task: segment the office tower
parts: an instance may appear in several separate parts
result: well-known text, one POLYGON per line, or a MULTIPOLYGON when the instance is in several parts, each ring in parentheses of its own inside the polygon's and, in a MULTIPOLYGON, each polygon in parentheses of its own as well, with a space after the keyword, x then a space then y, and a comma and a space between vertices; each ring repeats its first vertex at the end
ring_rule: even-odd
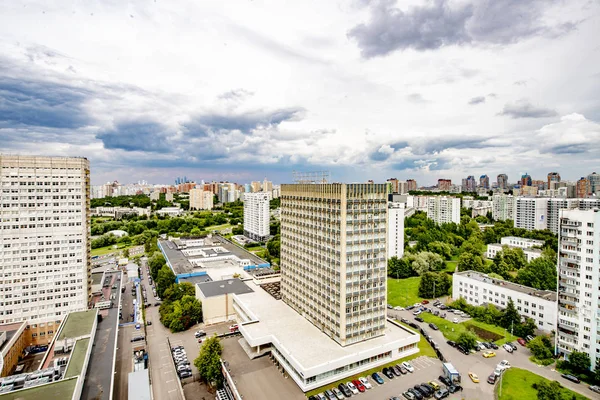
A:
POLYGON ((580 180, 577 181, 576 186, 576 196, 579 198, 583 198, 587 197, 590 192, 590 183, 587 178, 581 176, 580 180))
POLYGON ((399 183, 398 179, 394 178, 389 178, 391 179, 387 179, 387 181, 389 189, 389 193, 399 193, 399 183))
POLYGON ((294 185, 281 185, 281 293, 283 301, 342 346, 358 342, 384 334, 386 320, 387 214, 387 184, 298 184, 294 185))
POLYGON ((556 185, 555 184, 560 182, 561 180, 560 174, 557 172, 550 172, 547 177, 547 188, 550 189, 556 189, 556 185))
POLYGON ((254 240, 261 242, 266 241, 269 236, 269 220, 270 216, 269 212, 270 198, 268 194, 259 192, 257 193, 248 193, 244 194, 244 235, 254 240))
POLYGON ((405 206, 405 202, 390 202, 388 205, 388 223, 387 227, 388 237, 388 259, 394 256, 401 258, 404 252, 404 228, 405 206))
POLYGON ((196 188, 190 190, 189 196, 189 200, 190 210, 212 210, 213 206, 214 195, 209 191, 205 191, 202 189, 196 188))
POLYGON ((438 183, 437 186, 440 191, 450 191, 452 184, 451 180, 449 179, 438 179, 438 183))
POLYGON ((257 181, 252 181, 251 184, 251 188, 253 193, 260 192, 261 188, 261 182, 257 181))
POLYGON ((600 331, 597 326, 598 312, 600 308, 600 302, 598 294, 600 277, 600 210, 561 210, 559 241, 558 267, 559 271, 558 294, 558 325, 556 339, 559 354, 568 356, 572 352, 576 350, 590 355, 592 371, 600 361, 600 331))
POLYGON ((408 192, 412 191, 416 191, 418 189, 417 182, 417 181, 412 179, 408 179, 406 182, 407 184, 407 188, 408 192))
POLYGON ((460 198, 441 196, 432 196, 427 199, 427 217, 431 219, 438 224, 448 223, 452 223, 460 224, 460 206, 461 202, 460 198))
POLYGON ((262 185, 262 191, 265 192, 271 193, 273 188, 273 185, 271 181, 269 181, 265 178, 262 185))
POLYGON ((521 186, 531 186, 532 184, 532 179, 530 175, 526 173, 523 175, 522 176, 520 182, 521 186))
POLYGON ((499 194, 495 194, 492 198, 492 213, 493 219, 498 221, 511 220, 515 220, 516 210, 516 197, 511 195, 499 194))
POLYGON ((600 196, 600 175, 595 172, 594 172, 586 177, 588 181, 590 186, 589 189, 589 193, 594 194, 596 194, 600 196))
POLYGON ((484 189, 490 189, 489 178, 487 175, 481 175, 480 178, 480 184, 479 186, 484 189))
POLYGON ((499 174, 497 177, 497 182, 498 188, 504 190, 508 189, 508 176, 505 174, 499 174))
POLYGON ((70 312, 85 310, 91 297, 91 265, 89 231, 90 209, 90 172, 88 159, 82 158, 22 156, 0 156, 0 183, 2 204, 0 226, 0 289, 2 293, 0 305, 0 324, 24 321, 56 321, 70 312))
POLYGON ((474 176, 468 176, 467 178, 463 179, 462 180, 462 188, 463 192, 476 192, 476 187, 477 185, 474 176))
POLYGON ((530 230, 542 230, 547 228, 547 222, 548 198, 540 198, 518 197, 516 201, 515 227, 530 230))

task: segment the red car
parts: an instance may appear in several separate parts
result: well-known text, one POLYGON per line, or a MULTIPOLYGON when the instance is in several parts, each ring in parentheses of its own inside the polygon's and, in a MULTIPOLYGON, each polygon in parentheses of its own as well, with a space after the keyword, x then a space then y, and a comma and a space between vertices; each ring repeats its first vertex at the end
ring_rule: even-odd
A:
POLYGON ((428 300, 424 300, 423 299, 422 304, 427 304, 430 302, 428 300))
POLYGON ((353 380, 352 382, 356 387, 359 391, 360 392, 365 392, 366 390, 365 386, 358 380, 353 380))
POLYGON ((526 341, 524 339, 520 338, 518 338, 517 341, 520 345, 525 346, 526 346, 526 341))

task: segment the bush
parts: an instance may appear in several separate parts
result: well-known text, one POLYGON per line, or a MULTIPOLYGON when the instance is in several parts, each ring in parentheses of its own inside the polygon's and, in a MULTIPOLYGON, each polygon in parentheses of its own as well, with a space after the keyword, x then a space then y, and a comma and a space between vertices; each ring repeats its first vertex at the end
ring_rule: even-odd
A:
POLYGON ((459 336, 457 340, 457 344, 462 345, 466 350, 474 349, 477 344, 477 338, 474 333, 470 332, 462 332, 459 336))

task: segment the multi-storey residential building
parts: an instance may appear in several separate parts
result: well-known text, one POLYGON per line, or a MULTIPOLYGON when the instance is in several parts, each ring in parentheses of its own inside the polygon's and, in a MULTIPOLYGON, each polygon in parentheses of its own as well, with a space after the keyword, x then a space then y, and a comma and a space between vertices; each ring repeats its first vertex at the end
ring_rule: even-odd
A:
POLYGON ((401 258, 404 252, 404 231, 405 205, 403 202, 390 202, 388 208, 388 224, 387 228, 388 234, 388 259, 394 256, 401 258))
POLYGON ((407 208, 412 208, 416 211, 422 211, 427 212, 429 196, 415 196, 410 195, 406 196, 406 204, 407 208))
POLYGON ((190 210, 211 210, 213 207, 214 196, 212 192, 202 190, 204 189, 196 188, 190 190, 189 195, 189 202, 190 210))
POLYGON ((577 181, 576 186, 576 196, 579 198, 586 198, 590 192, 590 183, 587 178, 583 177, 582 177, 577 181))
POLYGON ((34 322, 57 321, 70 312, 86 309, 91 295, 91 268, 89 235, 90 203, 89 160, 82 158, 20 156, 0 156, 0 191, 2 207, 0 211, 0 293, 0 324, 17 322, 25 320, 34 322))
POLYGON ((463 179, 462 180, 462 191, 465 192, 476 192, 476 190, 477 184, 475 179, 474 176, 468 176, 467 178, 463 179))
POLYGON ((520 182, 521 186, 531 186, 532 184, 532 179, 530 175, 526 173, 523 175, 522 176, 520 182))
POLYGON ((517 198, 513 196, 509 195, 501 194, 495 194, 492 198, 492 218, 497 221, 505 221, 509 219, 514 221, 516 212, 517 204, 517 198))
POLYGON ((559 241, 558 268, 558 327, 556 339, 559 354, 567 356, 575 350, 584 352, 590 355, 592 371, 600 362, 600 267, 600 212, 597 208, 593 210, 561 210, 559 241))
POLYGON ((417 181, 412 179, 408 179, 406 182, 407 186, 407 190, 408 192, 412 191, 416 191, 418 188, 417 181))
POLYGON ((499 174, 497 177, 497 183, 498 189, 504 190, 508 189, 508 176, 505 174, 499 174))
POLYGON ((338 343, 344 346, 382 335, 385 327, 386 316, 387 220, 387 184, 300 184, 296 185, 282 185, 281 206, 281 269, 282 273, 281 292, 283 301, 302 315, 338 343))
POLYGON ((262 191, 264 192, 271 193, 273 189, 273 185, 271 181, 269 181, 265 178, 262 185, 262 191))
POLYGON ((451 179, 438 179, 438 183, 437 186, 440 191, 450 191, 452 184, 452 183, 451 179))
POLYGON ((248 193, 244 195, 244 235, 254 240, 261 242, 267 240, 270 232, 269 227, 269 220, 270 216, 269 212, 270 198, 269 193, 260 192, 256 193, 248 193))
POLYGON ((399 193, 399 182, 397 178, 388 178, 387 181, 389 192, 390 193, 399 193))
POLYGON ((486 175, 481 175, 480 178, 480 187, 484 189, 488 189, 490 188, 489 177, 486 175))
POLYGON ((460 224, 460 198, 441 196, 432 196, 428 198, 427 216, 438 224, 449 223, 453 223, 460 224))
POLYGON ((401 194, 407 194, 409 191, 408 186, 408 182, 406 181, 398 181, 398 193, 401 194))
POLYGON ((547 220, 548 198, 543 198, 518 197, 516 200, 515 227, 530 230, 543 230, 547 228, 547 220))
POLYGON ((550 189, 557 189, 556 184, 557 184, 561 181, 561 177, 559 173, 557 172, 549 172, 547 176, 547 188, 550 189))
POLYGON ((462 297, 470 304, 475 305, 492 304, 500 308, 505 308, 511 298, 521 316, 533 319, 539 329, 549 332, 556 329, 557 303, 557 295, 555 291, 539 290, 492 277, 475 271, 465 271, 453 274, 453 283, 452 298, 457 299, 462 297))
POLYGON ((568 199, 564 198, 552 198, 548 200, 548 212, 547 217, 548 225, 548 229, 558 235, 560 223, 560 211, 564 209, 575 209, 588 210, 598 208, 600 208, 600 198, 588 198, 582 199, 572 198, 568 199))
POLYGON ((261 190, 261 182, 257 181, 252 181, 250 185, 251 185, 251 190, 253 193, 260 192, 261 190))
POLYGON ((600 175, 595 172, 594 172, 586 177, 588 181, 590 186, 588 191, 592 194, 599 194, 600 192, 600 175))

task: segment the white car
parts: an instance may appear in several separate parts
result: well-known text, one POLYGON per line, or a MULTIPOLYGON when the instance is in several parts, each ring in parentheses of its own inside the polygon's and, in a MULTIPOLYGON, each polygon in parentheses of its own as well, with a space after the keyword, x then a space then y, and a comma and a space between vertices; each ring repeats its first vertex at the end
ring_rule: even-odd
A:
POLYGON ((352 382, 348 382, 346 385, 351 392, 356 395, 357 394, 359 394, 359 390, 356 387, 352 382))
POLYGON ((413 315, 417 316, 421 314, 422 312, 421 310, 417 310, 413 312, 413 315))
POLYGON ((413 371, 414 373, 414 367, 409 363, 405 361, 406 362, 402 362, 402 366, 407 370, 412 373, 413 371))
POLYGON ((513 348, 509 345, 508 344, 504 344, 503 347, 507 352, 511 353, 513 352, 513 348))
POLYGON ((453 321, 453 323, 459 323, 459 319, 458 318, 454 318, 453 321))
POLYGON ((405 310, 403 307, 397 306, 393 308, 395 309, 393 310, 401 311, 405 310))
POLYGON ((509 361, 507 360, 503 360, 496 366, 503 369, 507 369, 511 368, 511 365, 509 361))
POLYGON ((364 385, 366 389, 371 389, 372 387, 371 383, 370 383, 366 377, 359 377, 359 381, 364 385))

